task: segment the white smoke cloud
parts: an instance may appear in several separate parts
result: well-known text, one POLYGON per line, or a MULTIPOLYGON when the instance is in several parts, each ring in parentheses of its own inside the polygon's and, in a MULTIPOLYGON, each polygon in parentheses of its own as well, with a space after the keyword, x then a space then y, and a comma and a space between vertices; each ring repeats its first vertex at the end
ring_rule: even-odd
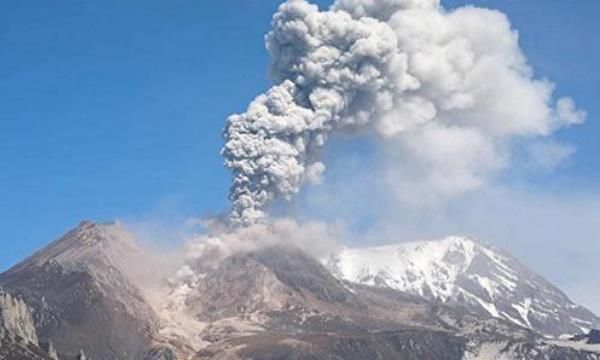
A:
POLYGON ((231 193, 233 221, 247 225, 263 217, 266 207, 279 196, 288 198, 297 192, 302 184, 308 180, 316 180, 325 167, 318 160, 318 150, 324 146, 330 132, 342 128, 363 127, 370 122, 371 112, 392 107, 393 87, 403 85, 388 83, 393 71, 403 71, 406 59, 396 52, 396 38, 391 28, 372 18, 353 19, 347 12, 319 12, 318 8, 303 1, 291 1, 282 5, 273 20, 273 30, 267 37, 267 46, 273 58, 272 71, 277 85, 251 103, 246 113, 229 117, 226 132, 226 143, 223 150, 226 165, 234 171, 234 182, 231 193))
POLYGON ((424 9, 439 9, 440 5, 440 0, 338 0, 332 7, 332 9, 346 11, 356 17, 373 17, 378 19, 387 20, 396 13, 402 10, 419 8, 424 9))
POLYGON ((330 224, 319 221, 311 221, 301 222, 288 218, 278 218, 265 222, 232 229, 220 221, 212 220, 205 222, 207 234, 198 234, 188 241, 185 252, 186 256, 185 263, 176 274, 173 280, 177 284, 185 283, 192 284, 203 274, 205 270, 214 266, 227 257, 236 254, 253 252, 269 246, 285 244, 299 247, 308 254, 319 259, 324 259, 339 250, 341 245, 339 240, 348 237, 341 224, 330 224))
POLYGON ((303 0, 289 0, 280 7, 273 20, 273 30, 266 36, 267 47, 272 57, 272 72, 275 86, 252 102, 246 113, 230 116, 225 134, 226 142, 223 151, 226 166, 235 174, 230 196, 232 203, 231 221, 238 225, 249 225, 263 218, 270 204, 278 198, 290 199, 307 182, 317 182, 325 169, 319 155, 331 135, 340 132, 375 135, 376 142, 385 150, 391 175, 395 168, 402 168, 401 175, 391 176, 406 187, 412 184, 406 177, 434 192, 449 195, 459 194, 485 184, 490 178, 510 165, 511 144, 514 140, 549 136, 560 128, 584 122, 586 114, 578 109, 570 98, 553 99, 553 83, 535 78, 518 44, 518 36, 502 12, 469 6, 448 11, 437 0, 338 0, 330 10, 323 11, 303 0))

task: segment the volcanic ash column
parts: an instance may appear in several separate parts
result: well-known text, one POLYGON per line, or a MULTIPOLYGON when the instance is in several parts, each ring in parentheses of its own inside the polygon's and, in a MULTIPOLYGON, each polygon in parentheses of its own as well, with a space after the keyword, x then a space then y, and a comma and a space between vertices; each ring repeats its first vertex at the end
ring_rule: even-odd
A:
POLYGON ((518 45, 518 39, 505 16, 498 11, 469 7, 446 11, 437 0, 338 0, 330 10, 323 11, 303 0, 289 0, 280 7, 273 19, 272 30, 266 37, 267 48, 272 58, 271 68, 274 86, 251 102, 245 113, 229 116, 224 134, 225 144, 222 151, 226 166, 234 173, 230 194, 231 205, 230 222, 235 227, 251 225, 265 218, 269 205, 278 198, 289 199, 298 192, 302 184, 318 180, 325 168, 318 155, 333 132, 348 131, 357 134, 370 132, 377 135, 382 143, 392 142, 402 154, 402 166, 426 170, 425 179, 445 179, 431 184, 449 192, 460 192, 478 186, 490 175, 506 166, 506 149, 512 137, 548 136, 560 127, 584 121, 585 114, 577 110, 570 99, 564 98, 553 104, 551 83, 534 79, 532 71, 518 45))

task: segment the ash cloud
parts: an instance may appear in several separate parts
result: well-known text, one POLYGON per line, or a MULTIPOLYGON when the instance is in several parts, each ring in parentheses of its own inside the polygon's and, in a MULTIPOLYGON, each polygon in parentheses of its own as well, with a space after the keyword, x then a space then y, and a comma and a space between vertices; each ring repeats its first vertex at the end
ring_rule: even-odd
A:
MULTIPOLYGON (((550 207, 536 197, 519 201, 516 195, 484 188, 476 197, 463 199, 458 196, 482 187, 511 165, 515 142, 527 142, 531 164, 544 171, 551 171, 576 150, 555 141, 551 135, 560 129, 585 122, 586 114, 568 97, 556 99, 552 82, 537 78, 518 44, 518 36, 503 13, 470 6, 447 11, 438 0, 337 0, 330 9, 324 11, 304 0, 288 0, 276 12, 265 44, 272 58, 271 71, 274 86, 254 99, 244 113, 231 115, 227 120, 222 151, 226 165, 232 172, 229 219, 207 221, 204 233, 192 236, 177 263, 177 271, 168 274, 169 303, 163 305, 169 314, 186 308, 185 300, 206 272, 228 256, 286 242, 299 247, 321 260, 340 249, 340 238, 346 243, 377 244, 443 236, 451 232, 480 234, 499 243, 500 239, 515 237, 515 243, 528 243, 529 236, 544 225, 533 224, 524 213, 550 207), (369 168, 347 167, 333 184, 327 182, 308 198, 309 206, 298 211, 309 218, 329 213, 355 227, 352 221, 366 219, 374 213, 376 217, 356 242, 342 226, 322 222, 268 217, 270 206, 279 199, 292 200, 305 184, 318 183, 327 169, 322 154, 333 136, 365 137, 375 146, 378 164, 369 168), (516 235, 509 233, 517 220, 523 222, 516 235), (440 204, 440 196, 453 198, 454 203, 440 204), (536 209, 526 208, 533 202, 536 209)), ((149 233, 161 233, 153 227, 149 233)), ((532 264, 541 265, 524 256, 532 264)))
MULTIPOLYGON (((514 140, 548 137, 561 128, 584 122, 586 114, 578 109, 570 98, 554 99, 552 82, 536 78, 518 44, 518 35, 502 12, 469 6, 447 11, 437 0, 339 0, 328 10, 322 11, 305 0, 289 0, 280 7, 273 19, 271 32, 266 36, 266 46, 272 58, 272 75, 274 86, 251 102, 246 112, 228 117, 223 152, 225 164, 233 173, 230 221, 234 226, 247 226, 264 220, 271 204, 278 199, 291 199, 305 183, 318 182, 326 168, 320 154, 334 134, 370 135, 384 151, 392 179, 398 176, 393 168, 399 168, 415 182, 443 195, 456 195, 479 187, 510 165, 511 145, 514 140)), ((404 175, 397 181, 409 186, 404 175)))
POLYGON ((185 284, 192 288, 205 271, 217 265, 224 259, 235 254, 248 253, 262 249, 270 246, 284 244, 298 247, 315 258, 324 261, 332 254, 340 250, 342 246, 338 239, 349 237, 342 224, 330 224, 319 221, 310 221, 302 222, 289 218, 271 218, 267 221, 231 230, 227 224, 215 219, 204 221, 206 232, 195 236, 188 241, 185 251, 186 256, 183 265, 171 280, 176 284, 185 284))

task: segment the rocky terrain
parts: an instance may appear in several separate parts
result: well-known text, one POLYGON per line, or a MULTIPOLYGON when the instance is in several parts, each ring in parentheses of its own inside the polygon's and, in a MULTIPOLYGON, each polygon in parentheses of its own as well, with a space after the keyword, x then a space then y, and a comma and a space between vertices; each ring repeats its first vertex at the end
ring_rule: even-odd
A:
MULTIPOLYGON (((435 360, 522 359, 590 360, 600 358, 600 348, 582 337, 569 340, 545 337, 533 324, 493 315, 452 296, 460 290, 445 290, 445 299, 398 286, 387 276, 385 285, 374 277, 348 278, 348 250, 327 267, 292 245, 273 245, 237 253, 210 265, 196 264, 194 277, 184 282, 165 279, 160 296, 151 296, 130 266, 143 256, 133 237, 117 224, 84 223, 0 276, 0 283, 12 296, 3 291, 0 302, 1 336, 0 359, 138 359, 142 360, 211 359, 427 359, 435 360)), ((464 267, 465 261, 451 251, 441 257, 456 265, 454 279, 472 275, 484 259, 470 260, 471 267, 464 267)), ((527 270, 493 254, 492 260, 502 260, 502 277, 527 270)), ((555 289, 540 277, 531 277, 528 281, 534 284, 544 283, 549 291, 555 289)), ((504 309, 498 294, 488 300, 498 309, 504 309)), ((572 335, 584 336, 583 329, 574 325, 572 335)), ((489 269, 488 278, 497 273, 496 268, 489 269)), ((449 288, 464 283, 448 281, 449 288)), ((434 255, 423 253, 423 259, 434 255)), ((397 258, 399 264, 407 259, 397 258)))
POLYGON ((69 358, 76 358, 82 349, 94 359, 135 359, 150 346, 157 325, 154 313, 143 297, 140 289, 122 272, 123 259, 137 251, 132 239, 118 227, 110 224, 100 225, 84 222, 77 228, 6 272, 0 275, 0 284, 11 293, 24 301, 31 310, 37 335, 42 342, 52 342, 58 352, 69 358))
POLYGON ((26 360, 24 359, 37 360, 45 359, 52 360, 56 360, 56 354, 51 344, 40 345, 31 313, 27 305, 21 300, 4 291, 1 287, 0 290, 0 359, 5 359, 26 360))

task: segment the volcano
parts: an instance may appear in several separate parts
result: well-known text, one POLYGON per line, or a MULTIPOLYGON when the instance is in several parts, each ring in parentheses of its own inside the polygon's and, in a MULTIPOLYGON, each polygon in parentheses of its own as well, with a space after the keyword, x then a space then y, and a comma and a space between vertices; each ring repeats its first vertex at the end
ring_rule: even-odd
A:
POLYGON ((550 334, 569 330, 573 336, 585 334, 598 323, 595 315, 570 301, 562 292, 506 254, 462 238, 416 244, 402 244, 384 251, 380 249, 345 250, 324 264, 295 246, 283 243, 237 252, 203 268, 192 281, 174 282, 165 277, 160 296, 151 296, 131 267, 144 253, 136 239, 117 223, 83 223, 46 247, 0 275, 5 301, 0 301, 1 335, 0 359, 132 359, 149 360, 172 359, 429 359, 433 360, 518 359, 600 359, 600 348, 591 343, 581 348, 581 341, 560 339, 550 334), (552 306, 561 322, 549 321, 541 325, 533 320, 539 318, 544 305, 552 306), (520 318, 504 309, 523 307, 523 299, 533 292, 529 314, 520 318), (467 292, 489 305, 484 306, 471 299, 467 292), (495 292, 486 294, 487 285, 495 292), (493 305, 498 313, 487 311, 493 305), (537 288, 526 290, 524 284, 537 288))

